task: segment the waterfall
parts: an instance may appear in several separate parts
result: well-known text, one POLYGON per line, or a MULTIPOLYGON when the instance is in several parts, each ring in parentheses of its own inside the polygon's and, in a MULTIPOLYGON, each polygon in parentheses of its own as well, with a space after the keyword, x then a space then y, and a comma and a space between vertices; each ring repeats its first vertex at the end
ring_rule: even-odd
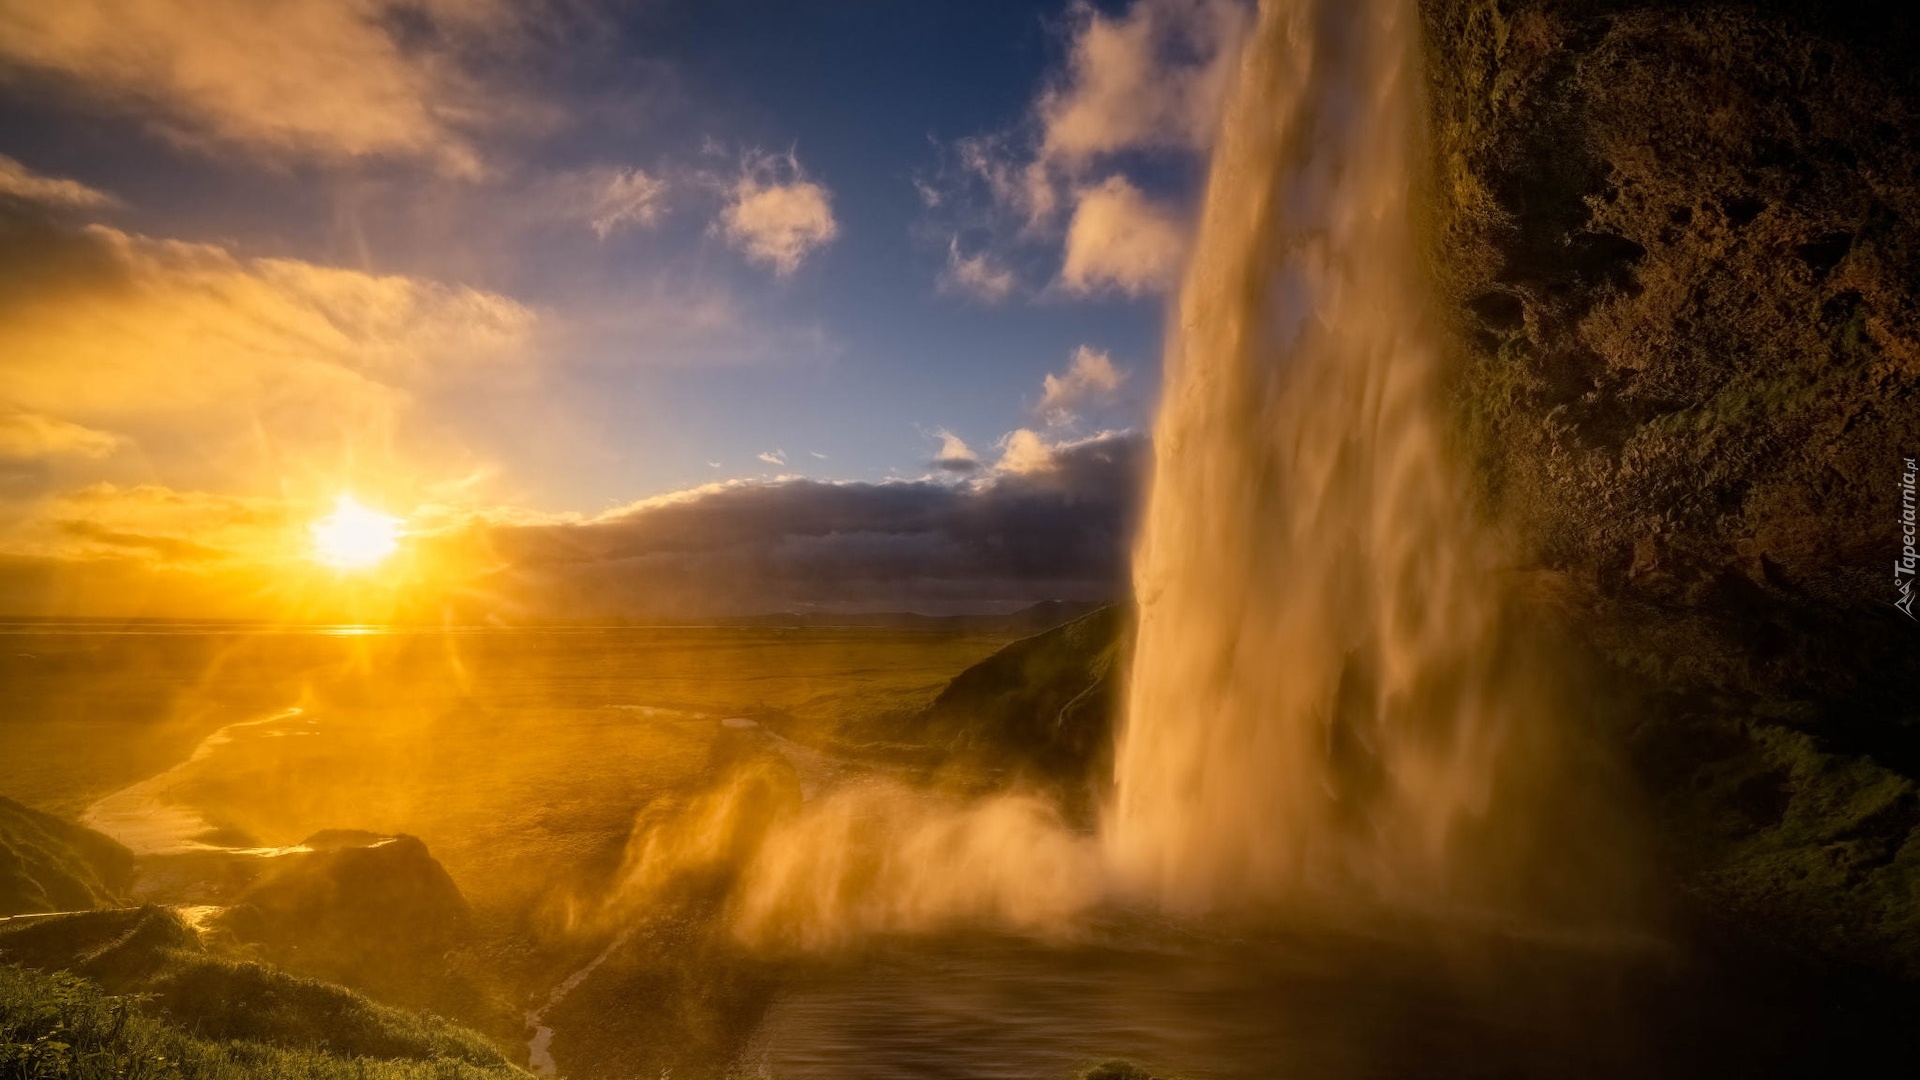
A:
POLYGON ((615 921, 655 907, 662 889, 721 862, 734 867, 732 917, 741 940, 824 948, 863 936, 987 922, 1042 936, 1068 932, 1089 909, 1114 903, 1194 916, 1362 906, 1554 922, 1616 918, 1631 884, 1615 785, 1603 753, 1569 754, 1573 716, 1547 637, 1507 611, 1494 532, 1478 520, 1465 471, 1455 465, 1443 408, 1441 333, 1428 308, 1415 215, 1421 153, 1420 33, 1413 0, 1268 0, 1243 51, 1216 142, 1197 236, 1169 339, 1152 486, 1134 563, 1139 620, 1111 799, 1092 838, 1069 826, 1046 799, 1016 789, 966 801, 889 782, 850 785, 813 802, 765 800, 754 777, 737 777, 670 822, 635 828, 621 887, 605 906, 615 921))
POLYGON ((1197 911, 1318 896, 1440 896, 1454 886, 1458 836, 1487 814, 1502 746, 1528 706, 1497 663, 1500 608, 1462 474, 1451 464, 1440 399, 1438 337, 1427 311, 1414 221, 1423 116, 1418 19, 1413 0, 1271 0, 1264 4, 1224 111, 1192 257, 1169 334, 1164 395, 1155 430, 1155 470, 1134 570, 1140 625, 1103 844, 1121 878, 1171 909, 1197 911))

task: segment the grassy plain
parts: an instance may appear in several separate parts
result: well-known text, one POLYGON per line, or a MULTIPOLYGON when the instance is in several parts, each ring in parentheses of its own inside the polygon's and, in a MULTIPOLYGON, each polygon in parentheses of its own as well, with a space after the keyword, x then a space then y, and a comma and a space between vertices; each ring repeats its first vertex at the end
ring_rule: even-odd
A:
POLYGON ((104 794, 181 764, 200 742, 223 727, 297 707, 303 712, 290 722, 233 731, 231 740, 177 773, 170 797, 194 806, 230 840, 288 845, 327 827, 418 834, 482 911, 520 908, 618 846, 635 812, 660 793, 701 776, 722 717, 749 716, 799 741, 828 742, 840 731, 874 732, 928 704, 951 676, 1007 642, 1009 634, 864 628, 565 628, 356 634, 152 625, 121 633, 97 627, 18 628, 6 638, 0 673, 8 705, 0 720, 0 793, 73 818, 104 794))
MULTIPOLYGON (((821 747, 885 739, 934 699, 952 676, 1007 643, 1012 633, 886 628, 563 628, 355 633, 217 626, 12 626, 0 645, 0 793, 77 820, 98 798, 159 775, 156 799, 190 809, 210 828, 201 838, 226 847, 291 845, 327 828, 414 834, 446 868, 473 909, 478 937, 450 954, 428 990, 389 997, 397 1004, 432 1007, 480 1027, 509 1050, 520 1038, 520 1012, 606 943, 553 932, 554 900, 594 889, 618 858, 634 818, 651 803, 705 784, 725 746, 725 719, 747 717, 784 737, 821 747)), ((173 1030, 117 1018, 125 1009, 93 988, 21 972, 3 989, 21 999, 9 1022, 40 1024, 27 1001, 59 1001, 61 1033, 13 1031, 26 1044, 43 1036, 126 1062, 165 1056, 185 1076, 325 1074, 320 1061, 297 1060, 300 1050, 184 1041, 173 1030)), ((176 902, 169 873, 149 870, 134 897, 176 902)), ((394 1076, 438 1066, 463 1076, 485 1067, 471 1060, 391 1064, 394 1076)), ((230 903, 225 895, 204 895, 189 902, 230 903)))

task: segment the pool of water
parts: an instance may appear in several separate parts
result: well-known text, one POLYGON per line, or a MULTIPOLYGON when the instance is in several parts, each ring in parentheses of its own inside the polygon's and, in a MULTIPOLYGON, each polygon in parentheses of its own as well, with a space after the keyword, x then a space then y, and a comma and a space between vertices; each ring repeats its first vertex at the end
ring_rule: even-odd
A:
POLYGON ((1664 1077, 1833 1075, 1845 1063, 1913 1053, 1912 1027, 1897 1001, 1875 999, 1853 978, 1837 993, 1822 981, 1778 972, 1715 973, 1667 948, 1644 941, 1460 937, 1420 942, 1339 932, 1213 936, 1134 924, 1097 940, 1055 945, 981 936, 898 944, 797 975, 775 999, 733 1072, 773 1080, 1063 1080, 1107 1059, 1126 1059, 1160 1076, 1202 1080, 1339 1080, 1417 1077, 1664 1077))

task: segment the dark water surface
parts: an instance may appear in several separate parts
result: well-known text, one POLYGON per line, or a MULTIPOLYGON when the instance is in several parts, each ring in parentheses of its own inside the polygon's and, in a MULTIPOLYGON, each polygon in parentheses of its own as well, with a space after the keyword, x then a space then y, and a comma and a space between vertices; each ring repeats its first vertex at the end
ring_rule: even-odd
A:
POLYGON ((1107 942, 1055 946, 986 936, 897 946, 833 966, 790 984, 776 1000, 739 1065, 738 1074, 784 1080, 1058 1080, 1119 1057, 1165 1076, 1213 1080, 1277 1078, 1838 1076, 1881 1063, 1887 1075, 1916 1075, 1915 1014, 1911 995, 1859 979, 1785 969, 1708 972, 1669 949, 1646 942, 1547 943, 1485 938, 1416 946, 1337 932, 1254 938, 1207 938, 1134 926, 1107 942))

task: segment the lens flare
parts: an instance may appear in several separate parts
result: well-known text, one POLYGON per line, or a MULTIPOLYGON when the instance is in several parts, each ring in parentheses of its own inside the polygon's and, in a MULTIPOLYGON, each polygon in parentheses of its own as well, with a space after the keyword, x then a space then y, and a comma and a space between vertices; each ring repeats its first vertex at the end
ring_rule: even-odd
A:
POLYGON ((315 558, 326 565, 345 570, 367 569, 377 565, 396 551, 403 533, 400 520, 369 509, 344 493, 338 499, 333 513, 311 525, 315 558))

